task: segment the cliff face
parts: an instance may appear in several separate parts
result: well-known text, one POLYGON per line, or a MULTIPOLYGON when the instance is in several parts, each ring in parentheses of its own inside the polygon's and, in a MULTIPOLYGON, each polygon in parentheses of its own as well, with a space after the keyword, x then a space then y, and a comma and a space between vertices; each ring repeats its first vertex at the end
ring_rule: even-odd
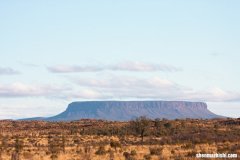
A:
POLYGON ((121 121, 130 120, 140 116, 145 116, 152 119, 159 118, 175 119, 178 118, 180 119, 185 118, 201 118, 205 119, 214 118, 218 118, 222 117, 210 112, 207 108, 207 104, 202 102, 196 102, 174 101, 90 101, 86 102, 74 102, 70 104, 66 110, 58 115, 50 117, 45 120, 56 121, 66 121, 82 119, 98 119, 113 120, 117 120, 121 121))

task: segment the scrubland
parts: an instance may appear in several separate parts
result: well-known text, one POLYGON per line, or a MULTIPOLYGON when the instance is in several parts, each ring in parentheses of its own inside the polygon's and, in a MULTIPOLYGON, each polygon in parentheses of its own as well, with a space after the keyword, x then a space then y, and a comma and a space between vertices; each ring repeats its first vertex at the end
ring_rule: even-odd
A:
POLYGON ((182 160, 195 159, 196 153, 237 153, 240 157, 240 119, 221 119, 203 120, 197 119, 173 120, 159 119, 151 120, 144 117, 141 117, 134 120, 126 122, 119 122, 99 120, 93 120, 87 119, 69 122, 56 122, 34 121, 18 121, 4 120, 0 121, 0 160, 163 160, 167 159, 182 160))

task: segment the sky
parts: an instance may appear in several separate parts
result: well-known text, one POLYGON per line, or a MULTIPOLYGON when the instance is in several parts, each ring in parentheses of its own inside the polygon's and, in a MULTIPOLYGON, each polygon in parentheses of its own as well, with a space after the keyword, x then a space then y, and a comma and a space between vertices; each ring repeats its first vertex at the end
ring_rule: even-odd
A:
POLYGON ((199 1, 177 0, 166 1, 162 0, 126 0, 116 1, 106 0, 98 1, 60 0, 22 1, 12 0, 10 1, 0 1, 0 119, 14 119, 39 116, 49 116, 57 114, 65 110, 68 104, 74 101, 107 100, 169 100, 202 101, 207 102, 209 109, 215 113, 230 117, 240 117, 240 66, 239 62, 240 56, 240 20, 240 0, 203 0, 199 1))

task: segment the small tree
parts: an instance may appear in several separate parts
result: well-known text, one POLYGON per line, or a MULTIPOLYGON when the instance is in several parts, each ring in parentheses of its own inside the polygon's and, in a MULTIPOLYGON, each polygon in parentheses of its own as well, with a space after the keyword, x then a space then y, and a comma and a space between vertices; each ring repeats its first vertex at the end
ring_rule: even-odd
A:
POLYGON ((150 126, 150 121, 151 123, 150 119, 149 119, 144 116, 140 116, 142 117, 137 118, 134 120, 130 122, 130 126, 136 134, 141 136, 141 141, 143 145, 143 141, 145 135, 146 137, 148 130, 149 132, 150 126))
POLYGON ((18 136, 15 138, 15 150, 17 154, 18 152, 18 154, 22 151, 23 147, 23 141, 21 140, 20 139, 18 136))
POLYGON ((61 147, 64 154, 65 152, 66 139, 64 135, 62 135, 62 141, 61 139, 62 143, 61 141, 61 147))
POLYGON ((154 120, 155 134, 157 136, 163 135, 164 133, 164 128, 163 123, 161 119, 158 118, 154 120))
POLYGON ((60 143, 59 144, 60 140, 57 135, 49 135, 48 138, 48 150, 51 155, 50 157, 52 160, 56 160, 58 157, 58 155, 60 151, 62 148, 61 144, 60 143))
POLYGON ((14 151, 12 154, 11 160, 19 160, 20 158, 19 153, 20 155, 20 153, 23 149, 23 141, 18 137, 20 136, 16 136, 15 139, 15 145, 14 143, 15 147, 14 145, 15 149, 15 153, 14 151))

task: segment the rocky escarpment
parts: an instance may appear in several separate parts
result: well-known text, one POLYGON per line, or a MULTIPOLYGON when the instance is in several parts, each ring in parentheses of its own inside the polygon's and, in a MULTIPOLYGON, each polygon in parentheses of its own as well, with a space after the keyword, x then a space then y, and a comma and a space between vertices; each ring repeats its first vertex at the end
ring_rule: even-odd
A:
POLYGON ((178 119, 189 118, 201 118, 205 119, 216 118, 220 118, 222 117, 210 112, 207 108, 207 104, 203 102, 196 102, 174 101, 89 101, 85 102, 75 102, 71 103, 65 111, 57 115, 52 117, 46 118, 46 120, 53 121, 66 121, 84 119, 97 119, 114 120, 121 121, 130 120, 140 116, 145 116, 153 119, 158 118, 175 119, 180 118, 178 119))

